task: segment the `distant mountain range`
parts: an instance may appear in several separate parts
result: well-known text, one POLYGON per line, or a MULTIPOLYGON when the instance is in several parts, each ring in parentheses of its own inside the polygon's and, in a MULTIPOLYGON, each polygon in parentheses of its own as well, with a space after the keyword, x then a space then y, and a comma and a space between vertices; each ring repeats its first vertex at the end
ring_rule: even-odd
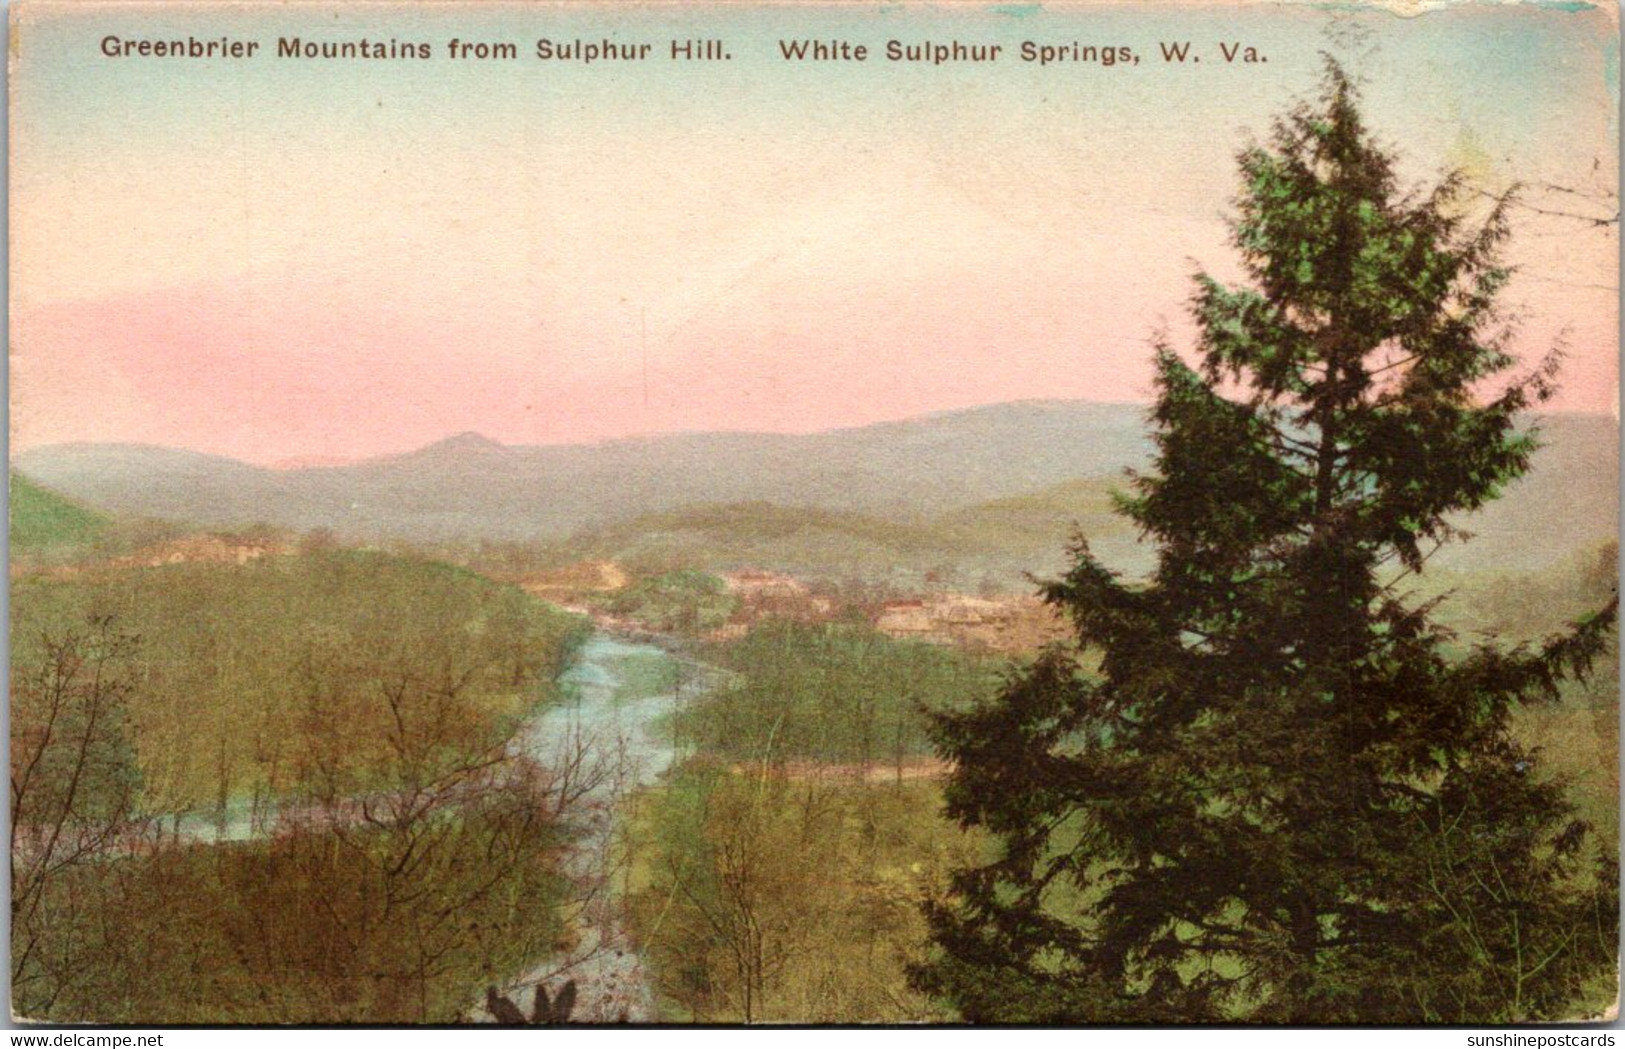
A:
MULTIPOLYGON (((262 522, 299 529, 326 527, 357 539, 388 536, 410 539, 548 539, 621 525, 638 517, 710 504, 753 502, 869 515, 897 522, 918 522, 1080 479, 1107 478, 1146 464, 1150 453, 1144 406, 1034 400, 813 434, 695 433, 565 446, 507 446, 468 432, 408 453, 340 465, 272 469, 199 453, 143 445, 71 444, 31 449, 14 458, 13 467, 33 480, 105 512, 227 526, 262 522)), ((1474 554, 1530 567, 1617 533, 1618 428, 1608 417, 1558 414, 1542 421, 1547 446, 1538 453, 1532 473, 1486 512, 1463 524, 1483 538, 1474 554)))
POLYGON ((929 516, 991 498, 1020 494, 1067 479, 1118 473, 1127 465, 1143 463, 1148 452, 1142 406, 1030 401, 816 434, 694 433, 565 446, 506 446, 474 433, 460 434, 411 452, 336 466, 269 470, 221 457, 152 446, 75 444, 29 449, 14 460, 16 469, 53 489, 117 514, 173 518, 217 526, 265 522, 300 528, 329 527, 346 534, 432 539, 466 536, 511 539, 555 537, 641 515, 704 503, 756 501, 869 513, 900 520, 929 516))

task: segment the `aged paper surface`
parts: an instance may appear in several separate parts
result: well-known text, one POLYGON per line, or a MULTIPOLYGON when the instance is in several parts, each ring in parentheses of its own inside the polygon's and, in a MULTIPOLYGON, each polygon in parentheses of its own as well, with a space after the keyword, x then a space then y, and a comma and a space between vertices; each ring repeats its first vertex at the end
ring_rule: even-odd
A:
POLYGON ((11 1007, 18 1020, 125 1024, 772 1023, 1510 1023, 1610 1016, 1617 989, 1618 84, 1617 12, 1587 3, 657 5, 18 3, 11 14, 11 1007))

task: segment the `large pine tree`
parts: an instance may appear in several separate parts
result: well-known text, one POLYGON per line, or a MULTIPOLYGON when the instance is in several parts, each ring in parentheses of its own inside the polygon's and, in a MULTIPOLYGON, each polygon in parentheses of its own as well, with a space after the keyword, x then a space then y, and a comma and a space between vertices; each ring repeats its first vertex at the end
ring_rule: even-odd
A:
POLYGON ((1120 502, 1160 555, 1149 581, 1125 582, 1077 543, 1075 567, 1046 596, 1075 623, 1078 645, 1049 653, 985 705, 937 717, 939 747, 957 766, 946 790, 950 815, 995 837, 998 858, 957 874, 949 897, 928 907, 936 951, 913 978, 975 1021, 1491 1022, 1566 1015, 1585 981, 1614 970, 1617 921, 1616 877, 1554 782, 1508 730, 1515 705, 1553 700, 1563 679, 1584 674, 1611 637, 1612 604, 1538 647, 1468 644, 1434 622, 1434 603, 1407 598, 1432 549, 1460 536, 1449 522, 1479 508, 1528 469, 1536 435, 1519 429, 1519 414, 1550 395, 1554 361, 1516 379, 1497 299, 1509 275, 1497 253, 1507 231, 1504 201, 1472 218, 1474 194, 1455 176, 1425 192, 1405 190, 1361 121, 1356 87, 1331 61, 1320 96, 1279 119, 1268 141, 1239 155, 1243 185, 1231 229, 1247 278, 1236 286, 1199 274, 1191 306, 1200 336, 1191 363, 1166 345, 1157 349, 1156 463, 1120 502))

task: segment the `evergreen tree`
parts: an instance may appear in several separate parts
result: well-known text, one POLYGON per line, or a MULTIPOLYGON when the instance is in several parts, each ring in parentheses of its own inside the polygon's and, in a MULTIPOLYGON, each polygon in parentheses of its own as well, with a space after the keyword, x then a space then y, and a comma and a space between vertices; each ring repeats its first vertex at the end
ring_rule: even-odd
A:
POLYGON ((1617 931, 1616 875, 1553 781, 1508 731, 1515 705, 1555 700, 1563 679, 1584 675, 1610 638, 1613 603, 1540 646, 1506 647, 1454 638, 1407 589, 1437 545, 1461 536, 1448 521, 1478 509, 1528 469, 1537 435, 1518 429, 1518 415, 1550 395, 1556 359, 1516 380, 1497 297, 1509 275, 1497 254, 1507 232, 1504 202, 1476 220, 1460 176, 1408 193, 1363 125, 1350 76, 1329 60, 1321 95, 1279 119, 1267 143, 1239 154, 1243 184, 1231 230, 1247 279, 1236 286, 1199 274, 1191 306, 1200 336, 1194 365, 1158 346, 1154 468, 1135 478, 1120 507, 1158 547, 1157 568, 1144 584, 1125 583, 1076 542, 1074 568, 1045 595, 1075 623, 1078 646, 1046 654, 987 704, 936 716, 938 747, 957 767, 946 788, 949 815, 996 838, 997 858, 956 874, 949 898, 927 906, 936 952, 912 977, 974 1021, 1490 1022, 1567 1016, 1585 981, 1613 972, 1617 931))

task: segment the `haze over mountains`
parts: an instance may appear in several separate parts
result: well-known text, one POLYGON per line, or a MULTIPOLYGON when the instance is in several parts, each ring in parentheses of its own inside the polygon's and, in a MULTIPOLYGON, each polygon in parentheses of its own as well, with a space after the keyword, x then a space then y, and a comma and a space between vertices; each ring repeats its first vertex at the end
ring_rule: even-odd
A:
MULTIPOLYGON (((752 502, 861 514, 896 522, 920 522, 1082 479, 1113 478, 1149 460, 1144 406, 1063 401, 1018 402, 817 434, 693 433, 569 446, 507 446, 468 432, 408 453, 341 465, 276 470, 194 452, 140 445, 72 444, 33 448, 15 457, 14 468, 33 480, 104 511, 226 527, 261 522, 299 529, 323 527, 357 538, 546 540, 627 523, 638 517, 712 504, 752 502)), ((1536 567, 1617 533, 1618 429, 1606 416, 1556 414, 1541 422, 1546 442, 1529 477, 1512 486, 1505 498, 1464 524, 1477 535, 1472 555, 1513 567, 1536 567)), ((1057 520, 1057 544, 1064 541, 1067 521, 1057 520)))
POLYGON ((273 470, 200 453, 147 446, 74 444, 28 450, 13 465, 34 480, 95 506, 126 515, 160 516, 220 525, 266 522, 301 528, 324 526, 349 534, 387 534, 420 539, 472 536, 519 539, 559 536, 626 517, 710 502, 758 501, 870 513, 896 518, 927 516, 989 498, 1018 494, 1071 478, 1112 474, 1146 459, 1143 406, 1030 401, 808 435, 696 433, 563 446, 505 446, 473 433, 460 434, 411 452, 334 467, 273 470))

